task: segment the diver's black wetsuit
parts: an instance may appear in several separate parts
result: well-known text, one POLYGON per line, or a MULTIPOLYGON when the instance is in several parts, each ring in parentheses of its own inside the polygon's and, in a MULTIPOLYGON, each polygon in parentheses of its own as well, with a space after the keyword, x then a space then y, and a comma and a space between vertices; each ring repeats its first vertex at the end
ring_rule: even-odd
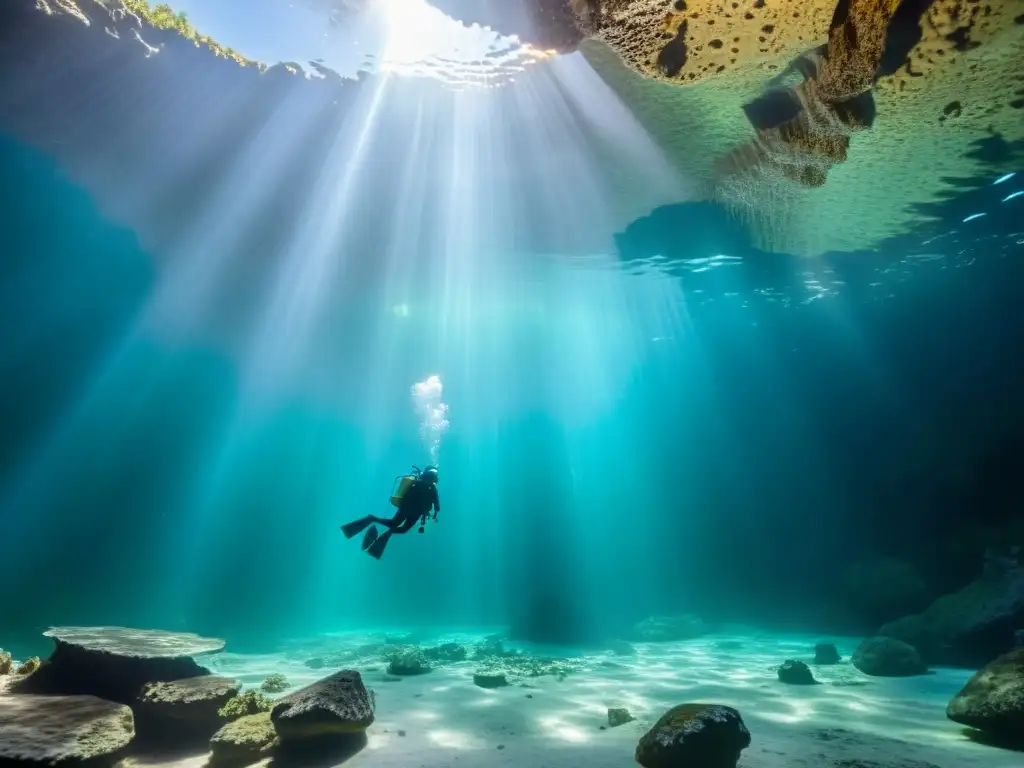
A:
POLYGON ((371 556, 379 559, 383 553, 391 535, 395 533, 406 533, 417 525, 419 521, 433 509, 435 519, 440 509, 439 497, 435 483, 422 478, 416 478, 404 495, 396 513, 392 518, 369 516, 351 522, 341 527, 345 537, 350 538, 366 530, 363 547, 371 556), (370 527, 375 523, 384 526, 388 529, 384 534, 378 537, 375 528, 370 527))
POLYGON ((407 490, 395 515, 389 519, 371 516, 372 522, 385 526, 393 533, 405 533, 415 527, 421 518, 433 509, 435 518, 440 508, 437 486, 432 483, 417 479, 412 484, 407 490))

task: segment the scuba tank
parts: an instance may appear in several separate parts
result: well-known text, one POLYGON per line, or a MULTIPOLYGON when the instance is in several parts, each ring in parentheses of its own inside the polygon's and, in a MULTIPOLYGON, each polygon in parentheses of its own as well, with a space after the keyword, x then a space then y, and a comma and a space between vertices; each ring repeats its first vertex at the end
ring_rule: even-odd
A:
POLYGON ((390 503, 396 507, 400 506, 405 495, 415 480, 419 477, 421 470, 413 464, 412 468, 413 472, 407 475, 396 477, 393 486, 392 494, 390 497, 390 503))
MULTIPOLYGON (((396 477, 393 486, 390 502, 394 507, 400 507, 405 495, 422 473, 419 467, 412 465, 412 471, 410 474, 396 477)), ((418 533, 423 533, 425 529, 424 527, 429 515, 425 512, 421 518, 420 525, 418 529, 418 533)))

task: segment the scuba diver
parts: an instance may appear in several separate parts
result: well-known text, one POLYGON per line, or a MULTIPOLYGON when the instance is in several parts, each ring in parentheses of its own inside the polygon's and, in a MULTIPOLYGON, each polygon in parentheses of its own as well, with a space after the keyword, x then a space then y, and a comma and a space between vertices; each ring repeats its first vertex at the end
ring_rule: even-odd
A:
POLYGON ((398 508, 396 514, 390 519, 373 516, 367 516, 340 527, 347 539, 366 531, 361 548, 375 558, 380 559, 392 534, 408 532, 420 522, 419 533, 424 531, 424 524, 433 508, 432 519, 436 520, 440 507, 437 488, 438 472, 436 467, 429 466, 421 471, 414 466, 414 473, 398 479, 398 487, 391 499, 391 503, 398 508), (389 529, 382 535, 378 535, 375 524, 379 524, 389 529))

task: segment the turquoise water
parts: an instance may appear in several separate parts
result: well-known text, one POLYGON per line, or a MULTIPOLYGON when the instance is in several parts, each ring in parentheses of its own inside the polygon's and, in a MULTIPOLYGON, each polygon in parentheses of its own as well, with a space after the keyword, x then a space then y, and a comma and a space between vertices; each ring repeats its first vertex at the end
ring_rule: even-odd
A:
MULTIPOLYGON (((1019 140, 992 133, 963 147, 977 174, 948 180, 933 202, 907 209, 905 230, 856 250, 800 256, 768 249, 774 236, 815 235, 818 196, 794 197, 760 222, 707 198, 685 168, 671 168, 643 122, 580 55, 550 59, 477 28, 457 60, 432 57, 429 78, 396 69, 402 45, 369 62, 364 54, 414 27, 393 2, 351 50, 336 47, 344 25, 319 41, 335 70, 358 69, 356 80, 243 69, 169 33, 146 32, 152 49, 27 5, 0 10, 0 121, 0 646, 19 661, 52 653, 48 627, 114 627, 55 633, 134 647, 147 628, 223 639, 202 641, 202 665, 252 691, 283 673, 283 697, 345 670, 358 670, 377 707, 351 765, 441 768, 465 757, 471 765, 611 768, 630 761, 639 741, 667 710, 684 702, 713 702, 738 708, 755 738, 742 763, 756 768, 1015 768, 1020 755, 973 741, 944 709, 978 668, 1019 644, 1024 435, 1018 356, 1024 339, 1019 303, 1024 153, 1019 140), (438 466, 439 517, 392 539, 378 561, 341 533, 347 521, 395 513, 389 497, 405 472, 438 466), (917 643, 924 659, 906 679, 850 659, 863 638, 888 631, 917 643), (787 685, 778 669, 791 659, 808 661, 819 685, 787 685), (470 69, 502 76, 494 92, 454 88, 470 69), (836 643, 842 663, 814 663, 815 644, 836 643), (431 670, 391 667, 406 657, 433 658, 431 670), (480 671, 508 675, 498 689, 478 679, 480 671), (635 718, 619 726, 610 717, 622 706, 635 718), (438 656, 441 643, 458 644, 456 659, 438 656)), ((76 670, 71 646, 33 676, 0 675, 0 763, 23 732, 32 692, 89 693, 134 707, 133 753, 168 768, 198 768, 224 716, 208 719, 197 753, 162 760, 151 749, 135 660, 86 684, 97 657, 76 670)), ((253 14, 262 50, 289 51, 284 17, 308 34, 333 5, 253 14)), ((238 11, 225 2, 195 19, 228 30, 238 11)), ((154 648, 189 646, 194 638, 158 636, 154 648)))

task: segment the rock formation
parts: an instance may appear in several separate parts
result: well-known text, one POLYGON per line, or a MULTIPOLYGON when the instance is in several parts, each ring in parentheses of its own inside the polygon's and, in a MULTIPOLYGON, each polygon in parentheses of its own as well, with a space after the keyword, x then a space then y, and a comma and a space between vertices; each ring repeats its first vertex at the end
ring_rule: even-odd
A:
POLYGON ((667 711, 640 740, 635 755, 636 762, 645 768, 671 768, 675 766, 705 766, 709 768, 735 768, 742 751, 750 745, 751 737, 738 711, 728 706, 712 704, 682 704, 667 711))
POLYGON ((240 691, 241 685, 234 680, 212 675, 207 675, 168 682, 155 682, 144 685, 134 705, 140 738, 159 740, 168 734, 172 739, 193 738, 207 741, 225 722, 219 711, 240 691))
POLYGON ((796 660, 786 660, 779 668, 777 673, 779 681, 786 684, 795 685, 813 685, 817 683, 810 669, 806 663, 796 660))
POLYGON ((886 677, 903 677, 923 674, 927 673, 927 667, 914 647, 904 642, 888 637, 879 636, 866 639, 857 647, 851 658, 853 665, 862 672, 868 675, 886 677))
POLYGON ((635 720, 627 708, 613 707, 607 709, 608 726, 614 728, 635 720))
POLYGON ((18 685, 19 692, 63 695, 88 694, 125 704, 133 704, 142 687, 148 683, 177 681, 210 674, 192 658, 218 652, 224 648, 223 640, 204 638, 193 634, 111 627, 85 628, 79 626, 49 629, 44 635, 54 639, 55 650, 41 668, 18 685))
POLYGON ((225 725, 216 732, 210 741, 213 764, 234 764, 256 762, 277 743, 277 734, 271 721, 269 711, 252 715, 247 715, 225 725))
POLYGON ((0 697, 0 763, 50 765, 76 764, 114 758, 129 745, 135 735, 132 711, 126 706, 91 696, 48 696, 24 695, 0 697))
POLYGON ((986 572, 979 578, 959 591, 940 597, 921 613, 899 619, 881 627, 880 634, 905 641, 917 648, 928 663, 977 667, 1014 647, 1015 633, 1024 623, 1024 567, 1010 564, 990 562, 986 572))
POLYGON ((977 672, 948 704, 946 713, 951 720, 978 730, 986 737, 1000 743, 1017 746, 1024 746, 1024 649, 1012 651, 999 657, 977 672))
POLYGON ((363 732, 374 720, 372 701, 359 672, 352 670, 343 670, 278 700, 271 710, 271 721, 282 742, 298 741, 325 736, 363 732))
POLYGON ((404 676, 424 674, 430 671, 431 667, 424 653, 417 646, 409 646, 396 649, 390 657, 388 665, 388 674, 404 676))

